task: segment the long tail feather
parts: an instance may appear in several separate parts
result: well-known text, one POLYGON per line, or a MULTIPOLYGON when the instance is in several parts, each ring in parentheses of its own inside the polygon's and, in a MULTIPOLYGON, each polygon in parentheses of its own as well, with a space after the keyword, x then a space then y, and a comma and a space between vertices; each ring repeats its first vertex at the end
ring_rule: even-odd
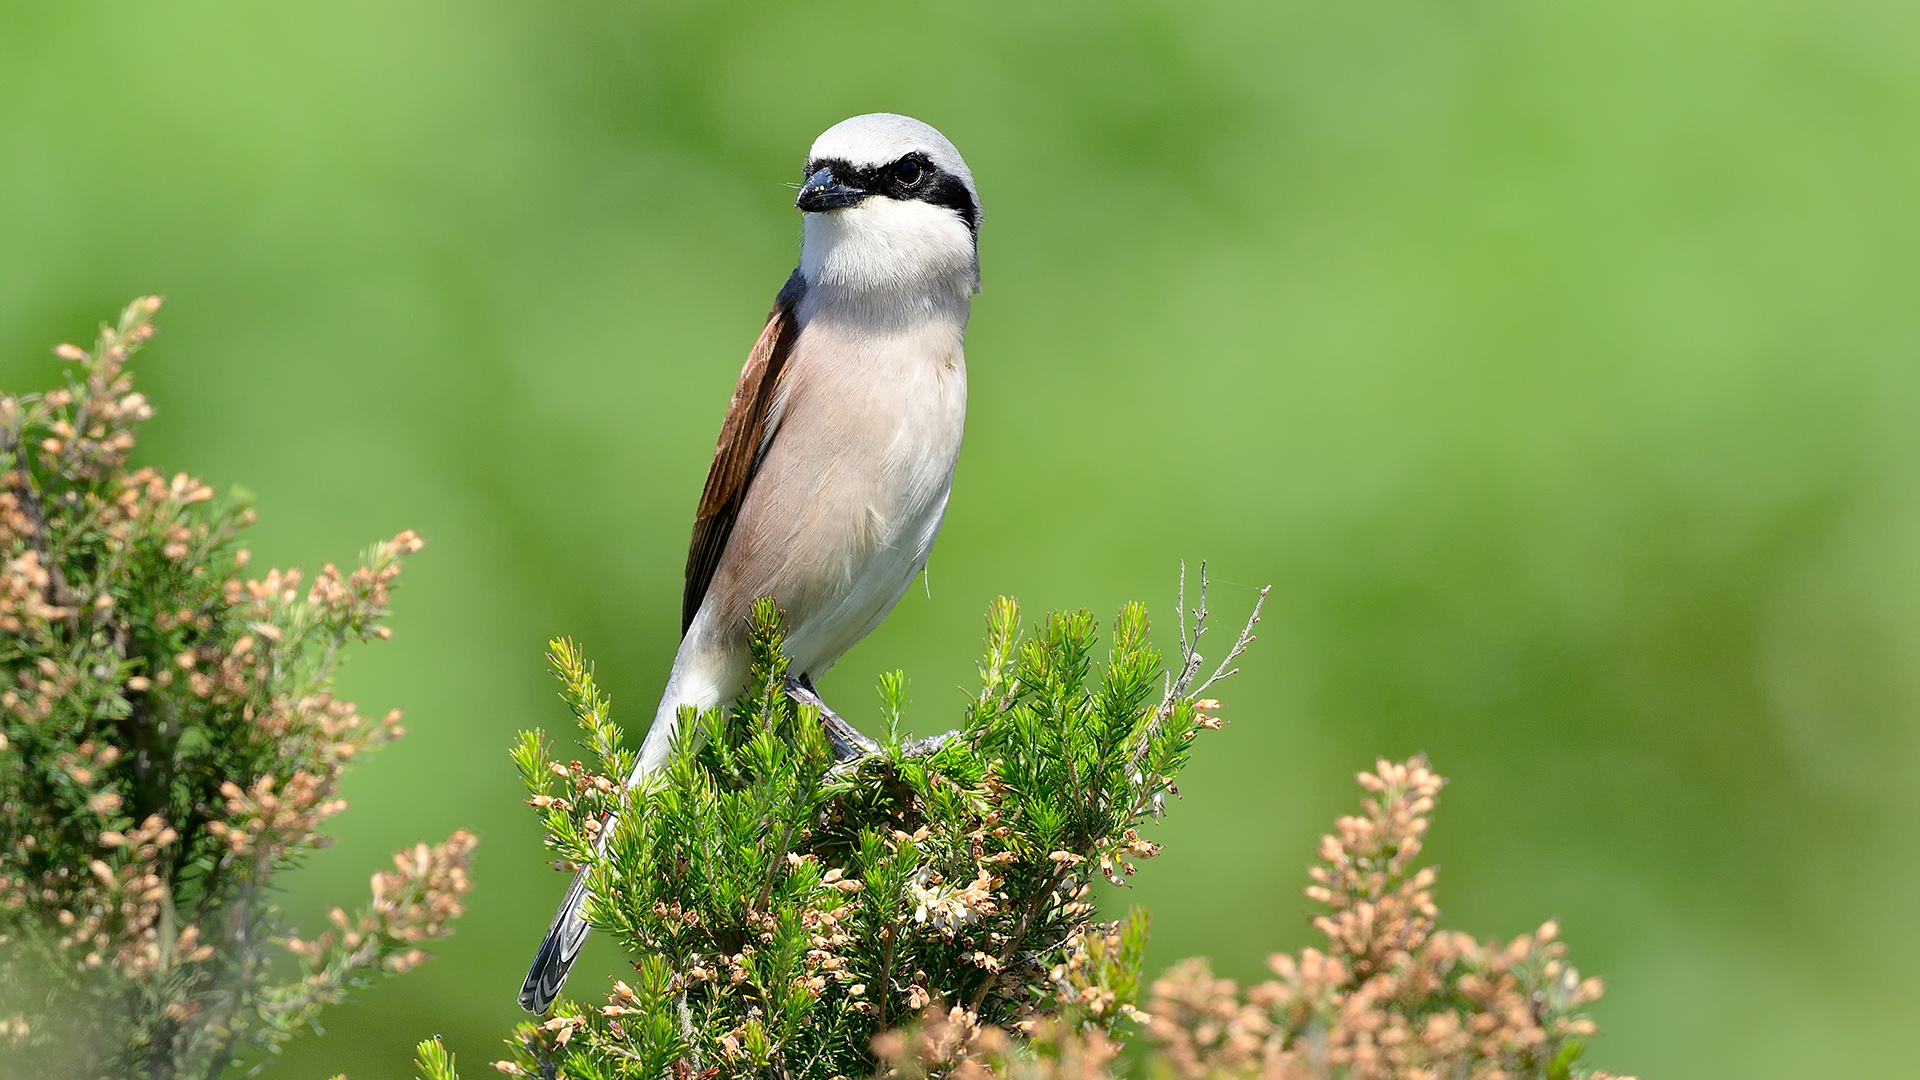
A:
MULTIPOLYGON (((519 1004, 530 1013, 543 1014, 551 1008, 584 946, 591 929, 581 910, 587 896, 589 868, 582 868, 575 876, 556 913, 532 963, 519 994, 519 1004)), ((611 816, 603 822, 595 850, 603 852, 616 820, 611 816)))
MULTIPOLYGON (((520 990, 519 1003, 525 1010, 542 1015, 551 1008, 583 948, 591 930, 581 911, 588 894, 589 868, 583 867, 575 876, 552 921, 520 990)), ((630 788, 665 764, 677 726, 677 704, 681 699, 672 682, 625 785, 630 788)), ((595 843, 595 855, 603 855, 612 837, 618 817, 610 815, 602 821, 595 843)))

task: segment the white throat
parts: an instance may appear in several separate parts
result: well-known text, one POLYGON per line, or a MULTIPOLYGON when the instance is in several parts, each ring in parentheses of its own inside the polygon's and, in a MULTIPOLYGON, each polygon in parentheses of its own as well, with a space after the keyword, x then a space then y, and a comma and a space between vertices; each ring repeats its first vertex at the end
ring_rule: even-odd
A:
POLYGON ((848 302, 870 309, 924 309, 965 302, 979 287, 976 249, 973 234, 952 210, 922 202, 875 196, 844 210, 806 214, 799 267, 812 299, 848 302))

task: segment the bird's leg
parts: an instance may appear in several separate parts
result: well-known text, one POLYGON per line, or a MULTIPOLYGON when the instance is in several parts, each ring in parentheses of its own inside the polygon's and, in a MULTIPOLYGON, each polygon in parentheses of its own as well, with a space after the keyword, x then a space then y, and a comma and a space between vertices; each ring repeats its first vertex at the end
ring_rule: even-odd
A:
POLYGON ((961 732, 956 729, 937 735, 911 741, 903 747, 903 755, 910 758, 930 756, 955 739, 960 738, 961 732))
POLYGON ((796 702, 813 706, 818 711, 830 743, 836 763, 843 764, 878 753, 881 748, 878 743, 859 732, 824 703, 808 679, 788 676, 785 683, 787 694, 796 702))

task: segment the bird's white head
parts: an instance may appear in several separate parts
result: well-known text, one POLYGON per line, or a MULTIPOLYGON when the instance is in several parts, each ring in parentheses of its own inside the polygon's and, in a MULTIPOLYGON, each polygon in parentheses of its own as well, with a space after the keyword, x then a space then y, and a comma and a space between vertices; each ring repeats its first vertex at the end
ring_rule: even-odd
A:
POLYGON ((800 271, 810 287, 875 298, 891 293, 908 302, 957 293, 961 299, 978 290, 977 236, 982 214, 972 175, 956 148, 933 127, 906 116, 876 112, 844 120, 821 134, 811 147, 796 205, 803 212, 804 232, 800 271))

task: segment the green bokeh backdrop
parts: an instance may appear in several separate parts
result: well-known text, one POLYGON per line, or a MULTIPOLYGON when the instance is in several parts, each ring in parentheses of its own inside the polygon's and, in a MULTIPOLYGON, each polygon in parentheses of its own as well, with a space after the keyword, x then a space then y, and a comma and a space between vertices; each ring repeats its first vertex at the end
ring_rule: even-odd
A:
MULTIPOLYGON (((404 706, 413 734, 351 775, 337 843, 291 881, 287 903, 310 924, 402 845, 470 825, 483 834, 469 916, 429 966, 360 996, 291 1050, 276 1076, 410 1077, 409 1045, 437 1031, 477 1074, 517 1014, 512 995, 558 891, 505 754, 516 727, 564 724, 540 655, 548 635, 581 637, 629 722, 649 716, 672 650, 688 522, 728 390, 798 242, 790 189, 812 136, 853 112, 901 110, 935 123, 967 153, 986 205, 967 447, 930 579, 822 687, 856 720, 872 718, 875 673, 906 668, 924 731, 953 723, 991 595, 1108 612, 1135 596, 1168 613, 1179 558, 1210 557, 1223 624, 1274 582, 1264 637, 1228 690, 1230 727, 1205 742, 1132 896, 1155 911, 1153 966, 1199 952, 1244 979, 1271 949, 1306 945, 1303 864, 1371 756, 1425 750, 1452 780, 1431 845, 1449 922, 1507 936, 1559 915, 1581 968, 1609 976, 1598 1063, 1651 1077, 1891 1075, 1911 1065, 1920 939, 1920 8, 1898 2, 1432 2, 820 4, 453 0, 0 1, 0 387, 50 386, 53 342, 79 339, 136 293, 164 292, 163 333, 137 368, 158 409, 142 457, 258 493, 260 565, 335 562, 406 526, 431 540, 405 577, 390 643, 362 649, 343 681, 367 710, 404 706)), ((601 942, 573 987, 588 993, 621 961, 601 942)))

